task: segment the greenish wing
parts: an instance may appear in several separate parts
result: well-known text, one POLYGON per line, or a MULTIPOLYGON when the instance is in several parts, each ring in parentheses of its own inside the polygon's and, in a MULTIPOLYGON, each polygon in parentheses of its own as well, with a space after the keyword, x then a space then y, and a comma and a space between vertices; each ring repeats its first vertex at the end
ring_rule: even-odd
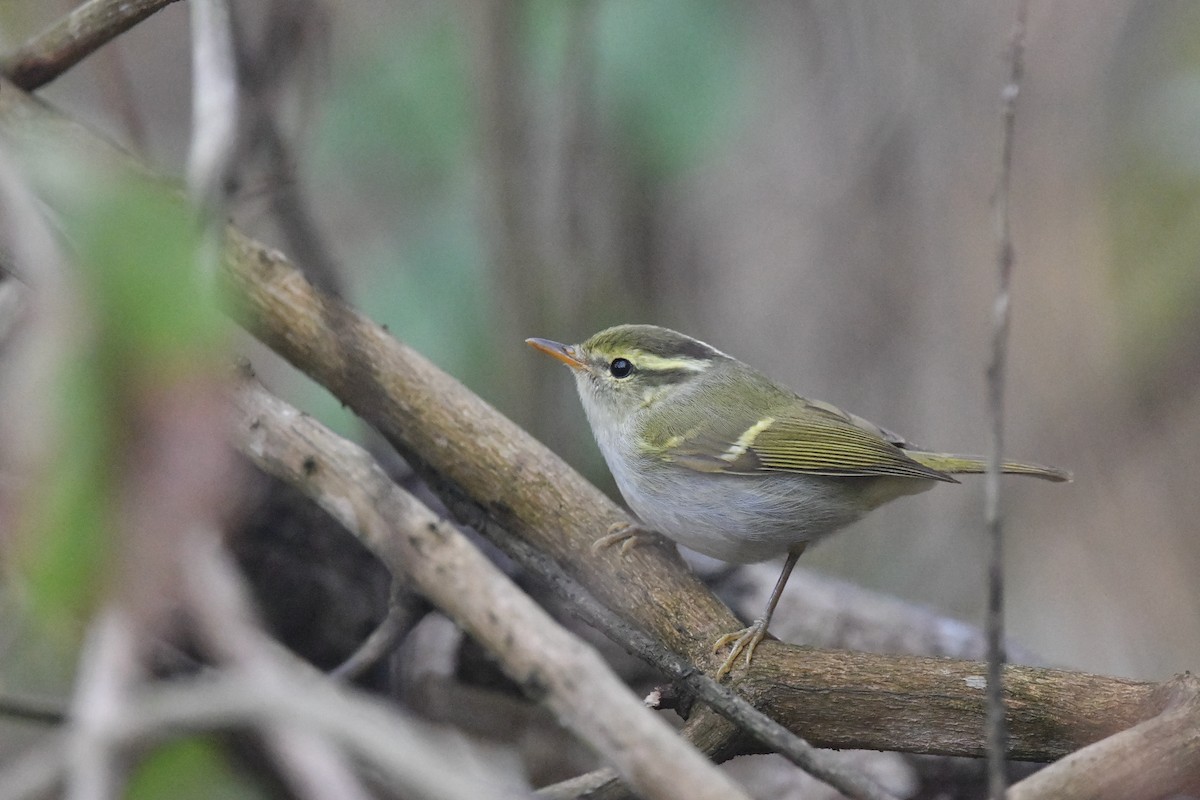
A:
POLYGON ((917 462, 877 433, 854 424, 847 415, 814 404, 768 415, 756 426, 736 434, 717 435, 715 431, 695 431, 665 454, 674 462, 698 471, 745 475, 778 472, 830 476, 892 476, 954 481, 950 476, 917 462))

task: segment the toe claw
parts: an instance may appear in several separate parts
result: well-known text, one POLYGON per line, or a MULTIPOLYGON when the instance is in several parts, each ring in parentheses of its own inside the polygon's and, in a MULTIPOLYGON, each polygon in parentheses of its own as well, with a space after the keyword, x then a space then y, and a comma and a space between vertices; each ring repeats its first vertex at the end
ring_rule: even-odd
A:
POLYGON ((645 537, 635 533, 627 536, 620 544, 620 552, 623 556, 628 554, 633 549, 641 544, 645 543, 645 537))
POLYGON ((596 540, 592 545, 593 552, 598 552, 620 543, 620 555, 625 555, 635 547, 648 542, 652 540, 652 532, 642 528, 638 525, 626 522, 617 522, 609 526, 607 534, 596 540))
POLYGON ((717 639, 713 646, 712 652, 716 653, 728 645, 732 645, 730 652, 716 673, 715 679, 719 681, 734 668, 739 656, 745 653, 745 666, 749 668, 756 648, 766 635, 766 624, 764 620, 758 619, 750 626, 741 630, 724 635, 717 639))

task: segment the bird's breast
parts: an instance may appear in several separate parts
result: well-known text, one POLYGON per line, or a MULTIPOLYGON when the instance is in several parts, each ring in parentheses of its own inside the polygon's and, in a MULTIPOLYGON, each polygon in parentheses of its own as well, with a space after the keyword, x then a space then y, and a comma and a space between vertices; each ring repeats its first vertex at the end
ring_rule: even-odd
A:
POLYGON ((864 512, 839 479, 800 475, 738 475, 699 473, 679 467, 644 464, 635 469, 629 461, 610 466, 623 497, 644 524, 685 546, 715 558, 732 563, 750 563, 773 558, 802 543, 818 539, 860 518, 864 512))

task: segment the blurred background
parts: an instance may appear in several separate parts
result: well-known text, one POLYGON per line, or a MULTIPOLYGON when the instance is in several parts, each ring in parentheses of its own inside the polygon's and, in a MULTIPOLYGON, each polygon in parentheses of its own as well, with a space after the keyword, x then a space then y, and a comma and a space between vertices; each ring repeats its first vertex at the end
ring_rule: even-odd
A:
MULTIPOLYGON (((643 320, 681 329, 767 371, 804 394, 833 402, 931 447, 972 453, 987 447, 984 376, 996 275, 990 196, 997 175, 1011 8, 991 3, 834 4, 778 2, 376 2, 310 3, 280 104, 293 141, 295 182, 308 199, 352 301, 528 428, 600 484, 612 488, 566 375, 521 344, 531 334, 575 343, 608 324, 643 320)), ((1200 99, 1199 9, 1187 2, 1088 2, 1033 3, 1028 27, 1027 75, 1018 107, 1012 210, 1017 253, 1006 421, 1009 454, 1071 468, 1074 484, 1005 483, 1010 630, 1016 639, 1058 664, 1135 677, 1160 678, 1200 664, 1200 499, 1191 473, 1200 431, 1200 99)), ((899 502, 806 554, 806 564, 977 620, 983 600, 982 480, 899 502)), ((187 7, 170 6, 49 87, 43 95, 142 153, 166 173, 181 174, 190 125, 187 7)), ((9 3, 0 19, 9 49, 63 12, 68 4, 9 3)), ((271 187, 247 181, 237 190, 237 221, 270 242, 280 238, 265 222, 271 187)), ((306 394, 300 404, 347 432, 355 429, 334 400, 306 394)), ((242 20, 253 29, 266 5, 241 4, 242 20)))
MULTIPOLYGON (((702 338, 808 395, 838 404, 931 448, 982 453, 988 441, 984 385, 996 275, 992 209, 1001 142, 1000 97, 1013 14, 1009 4, 913 0, 905 4, 654 0, 421 2, 303 2, 285 32, 267 22, 278 4, 235 3, 250 37, 287 36, 269 99, 291 148, 292 187, 305 197, 347 298, 534 433, 595 481, 613 491, 566 373, 522 344, 529 335, 576 343, 611 323, 652 321, 702 338)), ((1200 666, 1200 498, 1193 469, 1200 435, 1200 7, 1192 2, 1068 1, 1031 4, 1026 76, 1018 105, 1011 203, 1016 257, 1006 413, 1007 455, 1073 469, 1070 486, 1011 479, 1005 485, 1009 633, 1025 647, 1059 666, 1153 680, 1200 666)), ((985 577, 982 479, 897 502, 805 554, 804 564, 969 620, 981 620, 985 577)), ((42 95, 173 174, 182 173, 190 129, 187 8, 176 3, 46 88, 42 95)), ((237 223, 286 251, 290 241, 267 213, 279 187, 251 172, 235 188, 237 223)), ((256 364, 299 405, 345 433, 360 433, 338 403, 253 351, 256 364)), ((67 10, 66 3, 5 3, 0 10, 1 45, 8 50, 67 10)))

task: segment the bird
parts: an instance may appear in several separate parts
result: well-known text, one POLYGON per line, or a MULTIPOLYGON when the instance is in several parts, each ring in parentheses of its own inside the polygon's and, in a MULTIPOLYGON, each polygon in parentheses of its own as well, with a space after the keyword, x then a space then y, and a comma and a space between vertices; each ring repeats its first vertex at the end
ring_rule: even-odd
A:
MULTIPOLYGON (((808 544, 850 524, 889 501, 928 490, 938 483, 959 483, 954 475, 987 471, 984 458, 928 451, 889 431, 826 402, 805 398, 749 365, 698 339, 653 324, 624 324, 602 330, 578 345, 531 337, 525 343, 570 367, 593 435, 620 492, 639 523, 619 525, 596 541, 597 548, 621 543, 623 552, 651 530, 698 552, 729 563, 747 564, 787 555, 764 613, 746 628, 723 635, 713 644, 713 653, 731 647, 715 676, 719 680, 733 669, 742 653, 749 668, 795 565, 808 544)), ((1001 472, 1061 482, 1072 479, 1067 471, 1031 463, 1003 462, 1001 472)))

